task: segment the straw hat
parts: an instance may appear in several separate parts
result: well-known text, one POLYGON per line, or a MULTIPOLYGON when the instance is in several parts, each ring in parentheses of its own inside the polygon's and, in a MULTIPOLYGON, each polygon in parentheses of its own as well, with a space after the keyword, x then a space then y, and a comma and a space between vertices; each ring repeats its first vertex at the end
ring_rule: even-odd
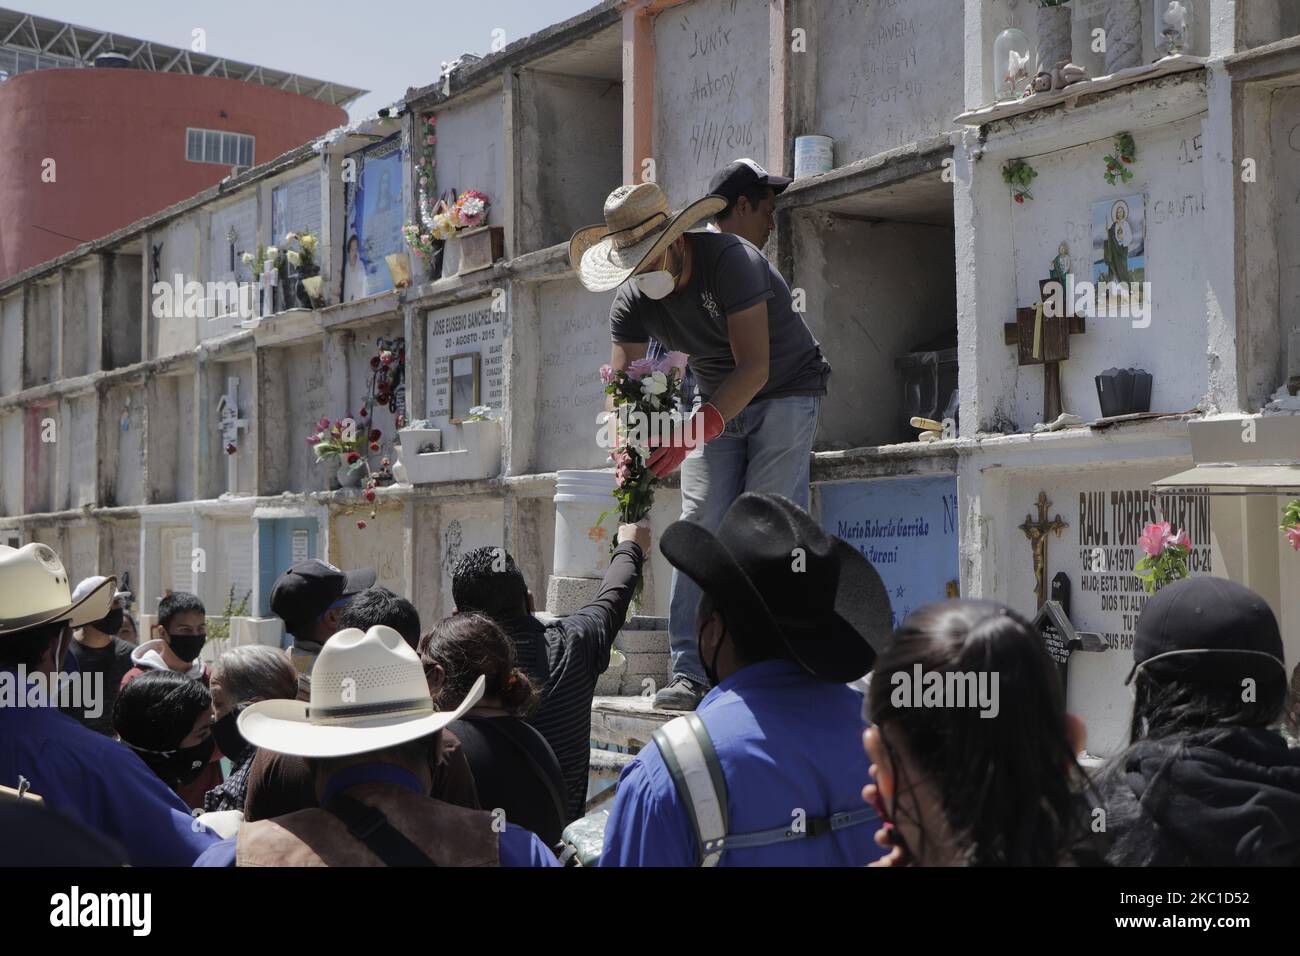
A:
POLYGON ((285 754, 316 758, 339 757, 378 751, 427 736, 465 715, 482 697, 486 679, 481 675, 461 705, 453 712, 436 712, 419 658, 394 629, 379 624, 364 632, 354 627, 337 632, 324 644, 312 671, 310 703, 295 700, 273 699, 249 705, 236 721, 241 735, 252 745, 285 754))
POLYGON ((570 240, 569 260, 583 285, 591 292, 611 291, 641 269, 644 264, 660 256, 667 247, 689 229, 726 208, 727 200, 720 196, 708 196, 692 203, 681 211, 673 213, 663 192, 655 182, 618 186, 607 198, 604 205, 605 222, 579 229, 570 240))
POLYGON ((74 600, 70 591, 68 575, 58 555, 46 544, 32 543, 17 549, 0 544, 0 636, 66 619, 73 628, 105 618, 111 609, 116 583, 116 578, 107 577, 74 600))

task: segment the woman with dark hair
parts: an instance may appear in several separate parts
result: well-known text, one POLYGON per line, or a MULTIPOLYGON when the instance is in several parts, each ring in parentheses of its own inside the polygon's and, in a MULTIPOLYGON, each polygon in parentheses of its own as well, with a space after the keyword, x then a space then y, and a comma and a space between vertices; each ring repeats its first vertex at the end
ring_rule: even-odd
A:
POLYGON ((113 725, 119 739, 138 755, 155 774, 175 791, 194 780, 203 772, 214 750, 212 731, 212 699, 208 688, 199 681, 170 670, 152 670, 144 672, 121 688, 114 706, 113 725))
POLYGON ((449 616, 420 638, 418 649, 435 703, 441 711, 454 709, 466 696, 480 675, 487 677, 482 699, 461 719, 447 726, 458 737, 473 774, 482 808, 494 813, 504 812, 505 820, 537 834, 549 846, 556 846, 566 823, 564 778, 558 760, 544 737, 522 719, 536 704, 539 694, 516 664, 514 648, 506 633, 490 618, 473 612, 449 616))
POLYGON ((1295 865, 1300 862, 1300 751, 1291 750, 1272 726, 1283 717, 1289 693, 1279 626, 1266 600, 1238 583, 1201 575, 1167 585, 1148 601, 1135 628, 1134 667, 1128 678, 1134 697, 1129 746, 1107 763, 1097 781, 1106 802, 1107 828, 1113 839, 1108 861, 1117 865, 1295 865))
POLYGON ((1100 858, 1089 827, 1088 781, 1075 759, 1084 742, 1083 722, 1066 714, 1060 682, 1043 642, 1023 618, 995 602, 960 600, 926 605, 907 617, 877 660, 871 675, 868 705, 871 726, 864 735, 875 781, 862 792, 886 822, 876 841, 894 849, 879 865, 1070 865, 1096 862, 1100 858))

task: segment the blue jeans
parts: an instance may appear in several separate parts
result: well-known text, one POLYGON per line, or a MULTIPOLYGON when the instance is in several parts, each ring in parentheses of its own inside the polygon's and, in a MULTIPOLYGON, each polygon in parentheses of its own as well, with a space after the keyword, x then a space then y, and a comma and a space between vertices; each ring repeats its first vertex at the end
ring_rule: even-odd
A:
MULTIPOLYGON (((704 446, 689 453, 681 467, 682 520, 692 520, 716 532, 731 505, 744 492, 781 494, 807 510, 809 503, 810 456, 817 427, 820 396, 791 396, 752 403, 726 424, 723 433, 704 446)), ((675 569, 672 576, 669 632, 672 672, 708 685, 697 647, 696 615, 701 592, 698 584, 675 569)))

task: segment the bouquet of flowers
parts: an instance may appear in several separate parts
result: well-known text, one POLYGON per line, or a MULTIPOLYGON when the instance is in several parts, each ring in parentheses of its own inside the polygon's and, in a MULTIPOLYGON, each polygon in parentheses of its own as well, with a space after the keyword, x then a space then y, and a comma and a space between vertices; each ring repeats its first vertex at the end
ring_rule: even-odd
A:
POLYGON ((457 228, 462 229, 472 228, 481 225, 486 218, 490 200, 487 195, 477 190, 469 190, 460 194, 452 208, 453 218, 457 228))
POLYGON ((1135 572, 1142 580, 1144 588, 1149 595, 1166 585, 1188 576, 1187 561, 1191 546, 1189 537, 1185 531, 1172 532, 1170 522, 1148 523, 1139 541, 1139 545, 1146 555, 1136 563, 1135 572))
POLYGON ((1283 514, 1283 523, 1279 529, 1286 534, 1289 545, 1295 550, 1300 551, 1300 499, 1293 499, 1285 508, 1283 514))
POLYGON ((378 452, 382 433, 379 429, 370 427, 368 412, 363 408, 359 413, 357 419, 347 418, 331 422, 328 417, 322 417, 315 425, 316 431, 305 440, 312 446, 318 464, 333 459, 338 459, 351 466, 361 462, 367 451, 378 452))
POLYGON ((617 513, 620 523, 637 523, 647 516, 653 503, 654 473, 646 466, 653 446, 666 444, 674 434, 681 435, 689 416, 683 415, 680 406, 684 362, 680 353, 670 353, 660 360, 642 359, 632 362, 626 370, 615 370, 609 365, 602 366, 600 374, 605 393, 614 399, 614 409, 605 424, 615 431, 601 443, 612 448, 610 456, 616 467, 616 487, 613 494, 618 506, 600 516, 599 524, 609 515, 617 513))
POLYGON ((316 267, 316 254, 319 241, 317 235, 307 232, 291 232, 286 235, 284 244, 286 248, 285 257, 288 263, 301 273, 308 273, 316 267), (298 249, 289 248, 291 243, 298 243, 298 249))

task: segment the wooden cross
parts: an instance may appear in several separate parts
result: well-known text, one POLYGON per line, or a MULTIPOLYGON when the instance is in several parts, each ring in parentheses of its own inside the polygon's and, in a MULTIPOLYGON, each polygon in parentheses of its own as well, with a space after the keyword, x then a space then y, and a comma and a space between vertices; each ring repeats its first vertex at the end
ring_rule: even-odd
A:
POLYGON ((238 392, 239 378, 231 376, 227 381, 227 393, 220 398, 218 405, 218 427, 221 433, 223 451, 227 451, 227 491, 236 492, 238 482, 238 467, 237 452, 229 452, 230 447, 238 448, 239 429, 247 431, 248 421, 238 415, 238 392))
POLYGON ((1006 345, 1018 345, 1018 362, 1019 366, 1040 365, 1044 366, 1044 387, 1043 422, 1048 423, 1056 419, 1062 412, 1060 385, 1060 362, 1069 359, 1069 335, 1086 333, 1085 317, 1073 315, 1072 304, 1063 293, 1057 301, 1065 300, 1065 315, 1051 316, 1046 314, 1042 303, 1050 298, 1047 287, 1052 280, 1046 280, 1039 284, 1043 299, 1032 307, 1016 309, 1016 322, 1004 324, 1004 338, 1006 345))
POLYGON ((1048 511, 1051 504, 1044 491, 1040 491, 1037 501, 1039 516, 1036 523, 1027 513, 1025 520, 1019 527, 1030 540, 1033 550, 1036 607, 1042 607, 1047 597, 1047 554, 1048 534, 1054 531, 1059 538, 1068 524, 1061 519, 1059 512, 1052 520, 1048 520, 1048 511))

